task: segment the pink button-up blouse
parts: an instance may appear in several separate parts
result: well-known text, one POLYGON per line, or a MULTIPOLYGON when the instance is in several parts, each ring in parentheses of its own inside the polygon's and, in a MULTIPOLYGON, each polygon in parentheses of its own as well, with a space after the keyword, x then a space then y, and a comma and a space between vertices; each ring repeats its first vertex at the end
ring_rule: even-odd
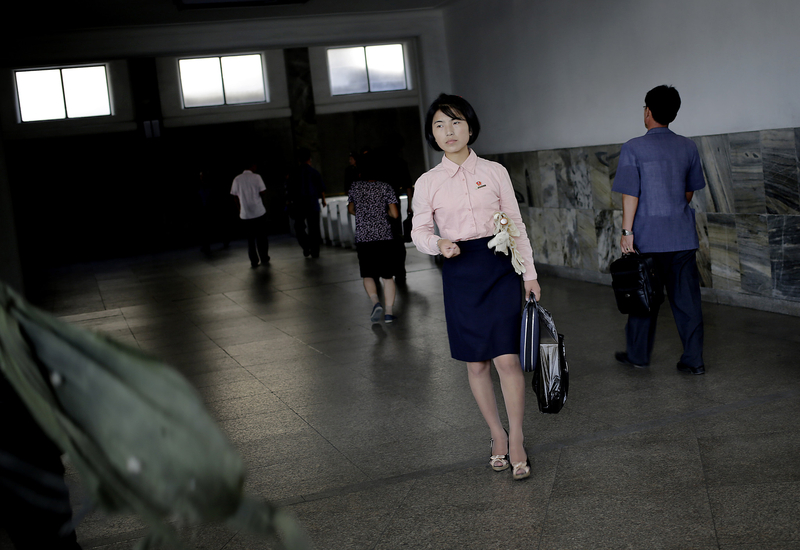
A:
POLYGON ((441 163, 421 176, 415 184, 413 200, 413 226, 411 237, 416 247, 422 252, 433 255, 441 254, 436 242, 441 238, 456 242, 494 236, 493 214, 498 211, 505 212, 522 234, 515 239, 517 249, 522 255, 526 271, 523 275, 523 280, 533 280, 538 278, 533 262, 532 249, 508 173, 502 165, 478 157, 471 149, 468 159, 460 166, 444 156, 441 163), (440 235, 435 234, 434 222, 438 228, 440 235))

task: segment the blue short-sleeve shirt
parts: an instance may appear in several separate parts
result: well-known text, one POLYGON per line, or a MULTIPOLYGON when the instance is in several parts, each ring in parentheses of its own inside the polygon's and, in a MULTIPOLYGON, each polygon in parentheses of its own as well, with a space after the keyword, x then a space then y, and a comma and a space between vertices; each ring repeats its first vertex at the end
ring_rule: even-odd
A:
POLYGON ((666 252, 697 249, 699 244, 695 223, 695 213, 686 200, 686 192, 702 189, 705 183, 697 147, 692 140, 676 134, 667 128, 660 127, 651 129, 643 136, 630 140, 621 147, 619 162, 612 190, 616 192, 638 197, 639 201, 632 228, 636 247, 643 253, 666 252))

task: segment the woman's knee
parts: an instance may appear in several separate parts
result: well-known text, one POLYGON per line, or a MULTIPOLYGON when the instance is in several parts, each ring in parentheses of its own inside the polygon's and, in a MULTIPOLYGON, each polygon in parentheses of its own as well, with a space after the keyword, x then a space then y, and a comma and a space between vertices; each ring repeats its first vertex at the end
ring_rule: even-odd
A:
POLYGON ((467 366, 469 374, 475 376, 485 375, 489 370, 491 362, 487 361, 481 362, 467 362, 467 366))
POLYGON ((518 356, 514 354, 506 354, 498 357, 494 359, 494 365, 499 374, 516 374, 516 372, 521 372, 521 367, 518 356))

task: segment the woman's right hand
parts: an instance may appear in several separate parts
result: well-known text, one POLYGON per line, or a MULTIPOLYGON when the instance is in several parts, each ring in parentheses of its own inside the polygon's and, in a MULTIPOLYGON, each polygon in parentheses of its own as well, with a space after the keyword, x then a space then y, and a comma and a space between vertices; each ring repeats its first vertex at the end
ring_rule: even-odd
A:
POLYGON ((446 258, 452 258, 460 254, 460 249, 458 245, 447 239, 439 239, 437 245, 442 254, 446 258))

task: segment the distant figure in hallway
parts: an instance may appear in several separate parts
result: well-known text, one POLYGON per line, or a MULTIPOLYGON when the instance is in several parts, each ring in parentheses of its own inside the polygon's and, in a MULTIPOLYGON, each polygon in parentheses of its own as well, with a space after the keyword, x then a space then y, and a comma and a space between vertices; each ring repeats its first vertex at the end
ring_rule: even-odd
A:
MULTIPOLYGON (((651 89, 645 96, 644 123, 647 133, 624 144, 621 149, 617 171, 612 190, 622 194, 623 212, 621 247, 623 253, 634 252, 634 245, 643 256, 653 256, 658 283, 665 286, 684 351, 676 366, 679 371, 691 374, 704 374, 703 347, 704 332, 701 305, 700 279, 695 257, 699 244, 695 221, 695 212, 689 205, 695 191, 702 189, 705 183, 697 147, 692 140, 673 133, 667 126, 675 119, 681 104, 679 93, 675 88, 664 85, 651 89)), ((640 368, 649 366, 654 343, 659 304, 648 317, 629 315, 626 327, 626 351, 614 354, 618 362, 640 368)))
POLYGON ((301 149, 298 154, 298 165, 288 178, 287 187, 287 202, 290 216, 294 219, 294 225, 297 239, 306 257, 318 258, 321 244, 320 217, 320 200, 323 208, 327 205, 325 195, 325 186, 321 174, 311 166, 311 151, 307 149, 301 149))
POLYGON ((358 156, 356 152, 350 152, 348 162, 348 164, 345 169, 344 180, 344 193, 347 195, 353 182, 359 179, 358 156))
POLYGON ((397 262, 394 241, 390 219, 399 219, 399 210, 398 201, 394 191, 388 183, 376 179, 373 159, 363 158, 361 164, 361 175, 359 180, 353 182, 348 195, 348 211, 355 216, 355 239, 361 275, 365 289, 372 302, 371 322, 377 323, 382 319, 387 323, 395 322, 396 318, 393 313, 396 290, 394 277, 397 273, 397 262), (376 281, 382 279, 384 290, 384 303, 380 303, 376 281))
POLYGON ((491 433, 491 454, 489 464, 496 472, 511 469, 513 480, 530 477, 531 465, 524 447, 523 422, 525 403, 525 380, 519 360, 522 295, 540 297, 541 291, 533 261, 532 249, 508 172, 502 165, 479 158, 469 146, 476 141, 480 131, 478 118, 470 104, 459 96, 441 94, 429 108, 424 129, 427 141, 433 149, 445 152, 441 163, 417 179, 413 201, 413 242, 422 253, 444 256, 442 272, 446 323, 452 358, 467 362, 469 382, 474 397, 491 433), (515 270, 510 257, 489 248, 488 244, 494 234, 494 214, 503 211, 519 230, 516 246, 524 261, 522 276, 515 270), (508 433, 504 428, 499 415, 491 373, 492 363, 499 375, 508 421, 508 433))
POLYGON ((234 179, 230 193, 236 198, 240 217, 245 225, 248 242, 248 251, 251 267, 255 268, 262 264, 268 263, 270 259, 269 255, 268 228, 265 202, 266 198, 266 187, 260 175, 255 173, 258 167, 254 164, 234 179))

